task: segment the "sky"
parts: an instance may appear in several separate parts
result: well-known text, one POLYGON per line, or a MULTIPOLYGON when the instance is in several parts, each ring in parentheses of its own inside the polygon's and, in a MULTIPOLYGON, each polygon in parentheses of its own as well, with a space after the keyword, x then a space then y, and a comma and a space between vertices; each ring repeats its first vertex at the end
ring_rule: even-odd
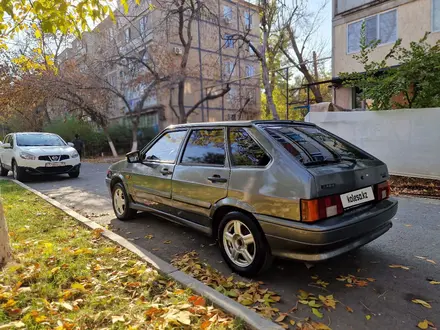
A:
POLYGON ((330 54, 331 48, 332 26, 332 16, 331 5, 332 1, 330 0, 324 1, 326 0, 308 0, 308 5, 311 11, 315 12, 319 10, 324 3, 326 4, 322 12, 322 23, 318 30, 317 35, 324 39, 328 40, 328 51, 330 54))

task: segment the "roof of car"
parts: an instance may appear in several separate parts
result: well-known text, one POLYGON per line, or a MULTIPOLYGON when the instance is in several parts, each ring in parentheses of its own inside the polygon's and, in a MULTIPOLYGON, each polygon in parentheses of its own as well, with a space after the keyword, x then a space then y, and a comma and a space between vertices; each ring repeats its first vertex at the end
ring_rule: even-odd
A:
POLYGON ((249 120, 245 121, 231 121, 209 122, 203 122, 191 123, 172 125, 168 126, 169 129, 179 128, 198 127, 212 127, 221 126, 242 127, 251 126, 261 124, 293 124, 300 125, 315 126, 315 124, 307 122, 303 122, 288 120, 249 120))
POLYGON ((43 132, 16 132, 12 134, 35 134, 42 135, 40 134, 51 135, 57 135, 53 133, 43 132))

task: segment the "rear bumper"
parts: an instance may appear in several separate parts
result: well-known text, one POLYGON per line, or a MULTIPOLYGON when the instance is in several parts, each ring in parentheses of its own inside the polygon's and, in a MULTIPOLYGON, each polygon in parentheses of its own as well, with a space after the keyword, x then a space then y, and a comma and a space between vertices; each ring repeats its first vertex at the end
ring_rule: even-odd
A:
POLYGON ((363 206, 347 211, 342 215, 310 224, 260 215, 256 216, 268 240, 273 255, 286 258, 312 262, 326 260, 350 251, 368 243, 382 235, 392 227, 392 219, 396 213, 398 204, 395 199, 389 199, 363 206))

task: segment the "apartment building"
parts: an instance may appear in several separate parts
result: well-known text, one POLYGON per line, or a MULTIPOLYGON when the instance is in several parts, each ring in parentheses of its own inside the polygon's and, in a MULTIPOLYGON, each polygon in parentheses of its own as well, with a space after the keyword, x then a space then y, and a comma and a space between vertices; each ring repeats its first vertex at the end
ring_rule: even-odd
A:
MULTIPOLYGON (((231 90, 225 96, 201 103, 188 118, 188 122, 251 119, 257 119, 260 114, 260 95, 259 62, 251 49, 239 41, 233 40, 232 36, 237 34, 246 35, 254 45, 259 45, 259 20, 258 7, 243 0, 204 0, 204 4, 207 8, 192 24, 190 29, 192 41, 187 64, 184 101, 185 108, 189 110, 207 94, 225 86, 226 81, 230 83, 231 90)), ((155 56, 155 64, 160 63, 168 73, 180 65, 184 50, 180 40, 177 21, 161 3, 143 1, 137 6, 134 1, 130 1, 128 14, 121 7, 114 12, 115 20, 108 18, 95 27, 93 31, 85 34, 81 40, 75 40, 72 44, 72 48, 66 49, 60 57, 60 61, 75 57, 80 64, 81 57, 106 54, 104 49, 112 46, 128 58, 132 56, 155 56), (160 49, 159 54, 146 50, 152 48, 160 49)), ((173 109, 178 109, 177 87, 169 83, 166 88, 156 87, 143 104, 140 129, 149 128, 159 130, 178 121, 173 109)), ((104 74, 106 80, 115 87, 119 85, 131 107, 138 102, 149 82, 146 78, 146 70, 140 66, 131 67, 129 62, 127 66, 115 65, 109 66, 104 74)), ((112 120, 129 123, 131 111, 122 100, 115 97, 108 110, 112 120)), ((188 32, 186 27, 184 32, 186 37, 188 32)))
MULTIPOLYGON (((440 37, 440 0, 332 0, 333 17, 332 24, 332 76, 334 77, 333 102, 342 107, 348 109, 363 108, 358 89, 343 87, 338 77, 340 72, 363 72, 363 67, 352 56, 359 53, 360 35, 362 25, 365 21, 365 26, 367 42, 380 39, 380 43, 370 56, 371 60, 380 61, 385 57, 397 39, 401 37, 403 46, 409 46, 411 41, 416 41, 423 37, 426 32, 431 32, 427 40, 433 45, 440 37)), ((397 64, 393 61, 388 61, 389 66, 397 64)))

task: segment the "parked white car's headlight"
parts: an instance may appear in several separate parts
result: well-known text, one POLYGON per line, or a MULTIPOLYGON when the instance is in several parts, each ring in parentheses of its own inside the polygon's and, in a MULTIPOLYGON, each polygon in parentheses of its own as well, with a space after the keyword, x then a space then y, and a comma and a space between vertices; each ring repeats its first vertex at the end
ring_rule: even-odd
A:
POLYGON ((26 152, 20 152, 20 154, 19 154, 21 158, 28 160, 35 160, 36 158, 36 156, 30 153, 26 152))
POLYGON ((71 158, 75 158, 79 157, 79 155, 76 151, 71 154, 71 158))

